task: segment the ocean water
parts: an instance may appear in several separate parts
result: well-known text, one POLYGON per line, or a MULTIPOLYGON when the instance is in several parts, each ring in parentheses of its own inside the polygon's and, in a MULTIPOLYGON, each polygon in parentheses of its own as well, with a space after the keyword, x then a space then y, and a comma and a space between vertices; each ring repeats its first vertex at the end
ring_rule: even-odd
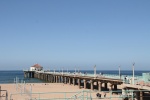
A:
POLYGON ((14 83, 14 79, 17 77, 18 79, 19 77, 20 83, 22 79, 24 81, 27 83, 41 83, 45 81, 43 81, 38 79, 32 78, 24 78, 24 74, 23 71, 19 70, 21 71, 16 70, 18 71, 0 71, 0 84, 9 83, 7 84, 12 83, 14 83))
MULTIPOLYGON (((14 78, 18 77, 19 79, 25 81, 27 83, 43 83, 44 81, 38 79, 32 78, 24 78, 24 74, 23 71, 19 70, 20 71, 0 71, 0 84, 9 83, 14 83, 14 78)), ((118 75, 119 71, 118 73, 118 70, 97 70, 97 74, 101 73, 105 74, 109 74, 118 75)), ((122 72, 121 70, 121 75, 132 75, 132 71, 127 70, 123 70, 122 72)), ((139 71, 135 71, 135 76, 142 76, 142 73, 145 73, 150 72, 150 71, 143 71, 137 70, 139 71)), ((80 72, 85 73, 92 74, 95 72, 92 70, 80 70, 80 72)), ((67 72, 69 72, 73 73, 74 71, 75 70, 70 70, 67 72)), ((78 72, 77 70, 76 72, 78 72)))

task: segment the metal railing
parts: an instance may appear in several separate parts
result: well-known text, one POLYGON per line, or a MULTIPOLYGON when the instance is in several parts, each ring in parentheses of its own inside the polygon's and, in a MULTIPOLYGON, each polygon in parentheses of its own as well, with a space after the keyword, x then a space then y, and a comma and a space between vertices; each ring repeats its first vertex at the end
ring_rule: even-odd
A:
MULTIPOLYGON (((117 100, 115 99, 120 100, 140 100, 140 98, 143 98, 143 100, 150 100, 150 91, 146 90, 132 90, 116 91, 100 91, 102 92, 96 91, 87 91, 83 90, 85 91, 71 92, 54 92, 38 93, 31 93, 32 97, 33 98, 22 98, 27 94, 23 93, 22 92, 22 97, 21 98, 23 99, 17 99, 20 100, 95 100, 99 99, 108 100, 117 100), (97 96, 97 93, 101 94, 99 95, 101 96, 97 96), (143 94, 144 92, 144 96, 143 94)), ((16 94, 11 94, 10 96, 10 100, 14 99, 13 98, 13 96, 21 95, 20 93, 14 93, 16 94)))
POLYGON ((8 94, 7 90, 1 90, 1 85, 0 88, 0 100, 8 100, 8 94))
POLYGON ((91 97, 89 97, 84 93, 88 93, 85 91, 80 91, 78 92, 51 92, 37 93, 31 93, 32 96, 27 98, 26 95, 26 93, 21 93, 23 94, 18 93, 10 94, 10 100, 14 99, 13 98, 13 97, 23 95, 21 96, 22 100, 28 99, 26 100, 85 100, 83 99, 88 100, 88 99, 91 100, 89 98, 91 97))

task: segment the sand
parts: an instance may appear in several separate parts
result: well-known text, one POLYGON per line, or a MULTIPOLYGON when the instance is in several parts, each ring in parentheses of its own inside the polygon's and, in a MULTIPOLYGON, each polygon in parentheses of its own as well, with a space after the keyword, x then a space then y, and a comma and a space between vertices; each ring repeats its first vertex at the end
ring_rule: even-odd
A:
MULTIPOLYGON (((96 91, 97 90, 92 91, 89 89, 82 89, 84 88, 79 89, 79 87, 77 85, 75 86, 67 84, 59 83, 28 83, 24 84, 17 84, 19 85, 11 84, 0 84, 2 90, 7 90, 8 92, 8 100, 30 100, 31 97, 32 99, 33 100, 37 100, 42 99, 47 100, 51 100, 55 98, 55 99, 70 98, 70 100, 74 100, 75 97, 77 99, 75 100, 79 100, 84 97, 81 96, 84 95, 85 98, 84 99, 88 97, 90 98, 91 96, 93 100, 100 99, 96 97, 96 93, 100 93, 102 96, 103 100, 110 100, 110 98, 110 94, 111 96, 115 97, 117 97, 120 95, 114 95, 116 94, 111 95, 111 93, 109 93, 109 90, 106 94, 106 98, 103 98, 105 93, 104 92, 100 92, 96 91), (31 96, 31 92, 32 90, 32 94, 31 96), (90 92, 86 92, 87 91, 91 91, 90 92), (82 91, 86 91, 84 92, 82 91)), ((6 92, 1 92, 1 95, 5 96, 6 92)), ((3 98, 0 98, 0 100, 5 100, 4 96, 3 98)), ((113 98, 112 100, 118 100, 118 98, 113 98)), ((89 98, 88 100, 90 100, 89 98)))

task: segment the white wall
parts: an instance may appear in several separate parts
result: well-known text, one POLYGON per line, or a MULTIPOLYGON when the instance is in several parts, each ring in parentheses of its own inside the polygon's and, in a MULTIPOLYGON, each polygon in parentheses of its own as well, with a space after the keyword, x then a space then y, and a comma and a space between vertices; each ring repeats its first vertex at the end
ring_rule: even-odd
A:
POLYGON ((43 69, 41 68, 30 67, 30 71, 41 71, 43 69))
POLYGON ((30 67, 30 71, 35 71, 35 67, 30 67))

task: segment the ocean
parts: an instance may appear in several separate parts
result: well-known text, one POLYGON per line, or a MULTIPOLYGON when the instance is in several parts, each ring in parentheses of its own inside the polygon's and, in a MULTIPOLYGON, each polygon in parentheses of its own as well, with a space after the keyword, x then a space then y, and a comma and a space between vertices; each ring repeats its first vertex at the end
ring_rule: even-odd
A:
MULTIPOLYGON (((4 71, 0 71, 0 84, 5 84, 14 83, 14 78, 18 77, 19 79, 25 81, 27 83, 43 83, 44 81, 34 78, 24 78, 24 74, 23 71, 19 70, 10 71, 2 70, 4 71)), ((110 74, 117 75, 119 74, 118 70, 97 70, 96 72, 97 74, 102 73, 105 75, 106 74, 110 74)), ((145 73, 150 72, 150 71, 146 71, 138 70, 139 71, 135 71, 135 76, 142 76, 142 73, 145 73)), ((127 70, 122 70, 121 73, 121 75, 132 75, 132 71, 130 70, 131 71, 127 70)), ((80 70, 80 72, 85 73, 92 74, 95 72, 92 70, 80 70)), ((70 70, 67 72, 69 72, 73 73, 74 71, 75 70, 70 70)))

